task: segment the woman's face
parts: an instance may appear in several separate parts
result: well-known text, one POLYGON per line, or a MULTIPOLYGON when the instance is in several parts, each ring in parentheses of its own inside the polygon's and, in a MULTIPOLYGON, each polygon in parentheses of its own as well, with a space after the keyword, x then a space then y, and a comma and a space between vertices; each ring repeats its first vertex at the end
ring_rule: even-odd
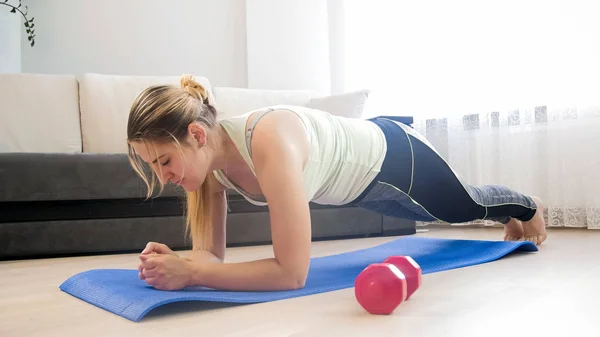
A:
POLYGON ((145 162, 149 164, 163 184, 173 183, 180 186, 186 191, 191 192, 199 189, 206 178, 210 166, 207 153, 202 145, 205 144, 205 137, 196 137, 191 133, 188 143, 182 143, 180 148, 173 142, 166 143, 138 142, 130 142, 135 151, 145 162))

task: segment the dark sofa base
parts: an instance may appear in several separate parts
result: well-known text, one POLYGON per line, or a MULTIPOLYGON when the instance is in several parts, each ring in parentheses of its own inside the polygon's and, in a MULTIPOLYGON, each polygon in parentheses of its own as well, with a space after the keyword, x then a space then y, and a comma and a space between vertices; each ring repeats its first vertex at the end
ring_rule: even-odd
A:
MULTIPOLYGON (((159 197, 145 200, 146 192, 140 179, 131 168, 126 156, 121 154, 7 153, 0 155, 0 249, 0 260, 132 252, 140 252, 149 241, 162 242, 175 249, 189 249, 190 243, 185 234, 183 213, 184 192, 169 184, 159 197)), ((360 208, 341 206, 325 206, 311 203, 312 240, 320 240, 389 235, 406 235, 415 233, 415 222, 388 218, 360 208)), ((228 195, 227 246, 266 244, 271 242, 268 208, 255 206, 237 194, 230 191, 228 195)))
MULTIPOLYGON (((0 260, 58 257, 97 254, 107 254, 137 252, 141 251, 149 241, 158 241, 166 244, 174 249, 189 249, 191 244, 185 233, 184 216, 159 216, 153 217, 37 221, 0 223, 0 260)), ((312 217, 312 236, 314 241, 324 240, 391 235, 408 235, 416 233, 414 222, 383 217, 378 214, 358 208, 345 207, 343 208, 319 208, 311 209, 312 217)), ((271 238, 268 211, 261 212, 255 211, 228 214, 227 227, 227 245, 231 247, 264 244, 271 244, 271 238)))

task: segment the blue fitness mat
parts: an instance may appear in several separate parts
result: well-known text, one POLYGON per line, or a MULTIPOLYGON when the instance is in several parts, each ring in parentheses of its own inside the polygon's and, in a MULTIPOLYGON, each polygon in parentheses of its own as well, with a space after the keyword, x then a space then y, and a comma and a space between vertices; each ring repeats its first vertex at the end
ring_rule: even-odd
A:
POLYGON ((335 255, 312 258, 308 277, 304 288, 290 291, 260 292, 245 292, 221 291, 205 288, 193 288, 176 291, 159 291, 139 279, 137 270, 107 269, 99 269, 87 271, 77 274, 68 279, 60 286, 61 290, 84 301, 130 320, 138 322, 151 310, 165 304, 184 301, 205 301, 239 303, 253 303, 273 301, 309 295, 353 287, 356 276, 371 263, 378 263, 393 255, 409 255, 421 266, 423 274, 436 272, 490 262, 501 258, 513 252, 534 252, 539 249, 531 242, 512 242, 443 239, 412 237, 403 237, 374 247, 335 255))

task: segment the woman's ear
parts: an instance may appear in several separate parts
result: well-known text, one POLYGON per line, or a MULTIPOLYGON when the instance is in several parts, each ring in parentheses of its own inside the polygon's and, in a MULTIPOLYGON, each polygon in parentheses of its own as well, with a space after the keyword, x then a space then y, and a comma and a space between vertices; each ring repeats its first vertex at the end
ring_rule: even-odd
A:
POLYGON ((195 123, 190 123, 188 127, 188 131, 193 140, 193 144, 200 148, 206 145, 207 143, 207 135, 206 130, 201 124, 197 123, 193 122, 195 123))

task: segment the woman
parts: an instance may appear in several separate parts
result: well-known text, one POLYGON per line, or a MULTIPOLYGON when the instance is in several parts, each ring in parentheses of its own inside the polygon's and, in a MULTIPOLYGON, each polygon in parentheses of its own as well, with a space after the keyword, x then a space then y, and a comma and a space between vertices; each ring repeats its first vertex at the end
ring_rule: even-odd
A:
POLYGON ((192 238, 192 254, 183 259, 162 243, 149 243, 140 256, 140 278, 157 289, 172 290, 195 286, 232 290, 262 291, 296 289, 304 286, 310 264, 311 225, 309 202, 334 205, 353 204, 385 215, 425 221, 441 220, 453 223, 482 219, 497 220, 505 225, 505 240, 529 240, 539 245, 547 238, 541 201, 521 194, 502 186, 474 187, 460 182, 452 170, 425 139, 411 128, 388 118, 362 120, 337 117, 324 112, 296 106, 277 106, 218 121, 211 94, 190 76, 182 76, 180 88, 173 86, 150 86, 138 96, 132 105, 127 127, 130 162, 148 186, 149 195, 154 189, 157 178, 160 184, 171 183, 179 185, 187 192, 187 226, 192 238), (274 258, 240 263, 224 263, 226 212, 226 189, 235 189, 250 202, 259 205, 269 205, 274 258), (151 166, 152 179, 147 178, 139 158, 151 166))

